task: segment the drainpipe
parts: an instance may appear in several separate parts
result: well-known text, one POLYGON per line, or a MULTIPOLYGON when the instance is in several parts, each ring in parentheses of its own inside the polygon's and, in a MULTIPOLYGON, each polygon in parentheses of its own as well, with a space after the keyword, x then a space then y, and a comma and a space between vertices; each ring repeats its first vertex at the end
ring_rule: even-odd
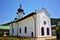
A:
POLYGON ((34 18, 34 22, 35 32, 35 39, 36 37, 36 19, 33 15, 32 17, 34 18))

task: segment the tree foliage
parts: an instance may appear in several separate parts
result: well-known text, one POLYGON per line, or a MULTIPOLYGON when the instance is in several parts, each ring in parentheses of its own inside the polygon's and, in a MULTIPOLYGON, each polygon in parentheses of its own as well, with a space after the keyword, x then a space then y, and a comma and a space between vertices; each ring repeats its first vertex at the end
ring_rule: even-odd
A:
POLYGON ((60 39, 60 26, 59 24, 56 28, 56 33, 57 39, 60 39))
POLYGON ((2 32, 0 32, 0 37, 3 36, 4 33, 2 32))
POLYGON ((60 18, 51 18, 51 25, 57 25, 60 20, 60 18))

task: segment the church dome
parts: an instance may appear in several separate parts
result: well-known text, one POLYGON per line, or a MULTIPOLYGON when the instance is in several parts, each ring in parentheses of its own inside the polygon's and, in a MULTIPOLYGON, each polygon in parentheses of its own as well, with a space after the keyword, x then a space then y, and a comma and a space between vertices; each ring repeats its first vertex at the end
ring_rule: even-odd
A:
POLYGON ((19 12, 24 12, 24 10, 19 8, 18 11, 19 12))
POLYGON ((21 8, 22 6, 20 4, 20 9, 19 7, 18 12, 23 12, 25 11, 21 8))

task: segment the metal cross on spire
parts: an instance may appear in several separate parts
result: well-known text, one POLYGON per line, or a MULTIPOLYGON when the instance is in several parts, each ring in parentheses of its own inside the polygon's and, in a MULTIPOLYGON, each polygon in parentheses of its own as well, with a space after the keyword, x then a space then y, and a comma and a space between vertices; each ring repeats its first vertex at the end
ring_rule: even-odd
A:
POLYGON ((20 10, 22 8, 21 1, 21 0, 20 1, 20 10))
POLYGON ((42 9, 44 9, 44 0, 42 0, 42 9))

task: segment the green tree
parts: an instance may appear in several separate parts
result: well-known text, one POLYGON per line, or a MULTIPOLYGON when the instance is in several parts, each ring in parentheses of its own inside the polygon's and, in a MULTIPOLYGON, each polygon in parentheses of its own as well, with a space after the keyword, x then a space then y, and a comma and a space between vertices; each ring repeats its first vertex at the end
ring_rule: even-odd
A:
POLYGON ((60 25, 57 25, 56 29, 56 33, 57 39, 60 39, 60 25))

